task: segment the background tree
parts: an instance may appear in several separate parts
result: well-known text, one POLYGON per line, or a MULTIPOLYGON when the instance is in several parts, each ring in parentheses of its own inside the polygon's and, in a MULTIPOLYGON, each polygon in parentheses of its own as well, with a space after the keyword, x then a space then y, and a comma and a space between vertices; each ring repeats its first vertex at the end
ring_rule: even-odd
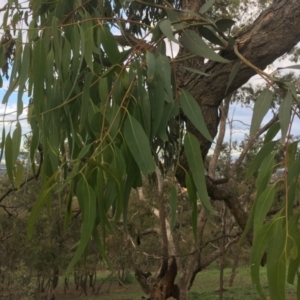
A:
POLYGON ((13 91, 18 88, 16 128, 2 133, 2 149, 5 153, 8 176, 14 188, 19 189, 22 168, 16 163, 21 142, 22 130, 19 118, 24 108, 23 95, 25 90, 29 96, 28 119, 31 129, 30 156, 34 174, 38 169, 34 157, 38 149, 44 159, 40 160, 42 187, 29 221, 28 234, 32 236, 37 213, 55 196, 67 194, 68 220, 72 201, 78 200, 82 217, 80 242, 66 272, 73 268, 87 247, 92 236, 102 256, 106 258, 105 241, 107 230, 113 231, 113 226, 122 216, 128 247, 133 247, 127 228, 127 216, 130 192, 143 184, 142 175, 151 177, 157 184, 156 206, 153 210, 160 223, 162 253, 160 270, 148 282, 133 261, 138 279, 151 299, 166 299, 171 296, 185 300, 196 274, 206 265, 200 253, 202 231, 209 213, 213 210, 211 200, 224 201, 229 210, 249 241, 253 241, 252 278, 263 298, 258 276, 259 264, 267 248, 269 258, 267 262, 271 297, 284 299, 285 267, 291 257, 288 280, 293 282, 299 262, 298 249, 297 214, 292 214, 292 205, 297 189, 298 167, 297 144, 289 141, 290 125, 298 112, 296 87, 262 71, 269 64, 292 49, 300 39, 299 21, 300 3, 296 0, 256 1, 252 3, 265 5, 266 9, 237 33, 231 18, 253 2, 227 2, 232 11, 217 1, 139 1, 71 1, 46 2, 38 0, 26 2, 10 1, 4 6, 3 30, 1 56, 3 75, 10 77, 9 88, 2 101, 6 105, 13 91), (220 119, 219 108, 224 98, 234 92, 257 73, 267 81, 268 87, 257 97, 249 139, 239 158, 221 181, 205 176, 204 160, 217 133, 220 119), (176 213, 177 185, 175 174, 180 186, 186 186, 192 206, 192 225, 195 241, 187 269, 182 266, 171 236, 176 213), (240 206, 239 196, 230 181, 256 139, 269 129, 263 144, 246 176, 256 175, 256 196, 249 216, 240 206), (273 140, 279 129, 286 148, 283 166, 291 175, 285 177, 285 198, 283 207, 269 222, 263 223, 273 202, 276 183, 269 185, 275 162, 272 152, 277 142, 273 140), (260 129, 261 120, 271 106, 274 92, 282 99, 278 114, 260 129), (162 177, 171 172, 170 222, 167 222, 165 185, 162 177), (169 58, 166 51, 166 38, 180 45, 178 55, 169 58), (201 199, 202 208, 198 212, 197 196, 201 199), (27 24, 28 28, 24 37, 23 30, 27 24))

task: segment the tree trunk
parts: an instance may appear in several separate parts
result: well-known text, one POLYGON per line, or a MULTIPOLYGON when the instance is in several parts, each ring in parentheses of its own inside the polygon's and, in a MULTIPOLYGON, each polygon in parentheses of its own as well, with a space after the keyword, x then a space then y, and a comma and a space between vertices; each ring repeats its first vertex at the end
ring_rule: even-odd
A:
MULTIPOLYGON (((266 10, 261 13, 254 23, 235 37, 235 42, 239 51, 247 60, 260 69, 264 69, 276 59, 291 50, 300 41, 300 1, 296 0, 275 0, 266 10)), ((177 87, 188 90, 195 98, 201 107, 202 113, 208 129, 212 137, 216 137, 219 121, 218 108, 224 98, 247 82, 256 72, 242 62, 239 71, 226 93, 227 84, 231 70, 234 64, 240 61, 234 52, 233 48, 229 48, 218 53, 231 62, 224 64, 212 61, 205 63, 201 57, 181 62, 176 65, 176 71, 177 87), (183 67, 193 67, 212 76, 206 77, 188 71, 183 67)), ((203 157, 205 158, 212 144, 202 136, 188 120, 187 125, 187 130, 196 136, 200 142, 203 157)), ((181 184, 185 185, 183 168, 178 168, 177 177, 181 184)), ((181 160, 181 165, 188 171, 188 164, 183 154, 181 160)), ((187 49, 181 48, 178 55, 187 54, 187 49)), ((192 7, 195 1, 187 1, 183 3, 192 7)), ((234 210, 237 208, 231 205, 230 209, 234 210)), ((245 224, 238 222, 241 227, 245 224)), ((239 212, 233 212, 235 216, 239 212)))

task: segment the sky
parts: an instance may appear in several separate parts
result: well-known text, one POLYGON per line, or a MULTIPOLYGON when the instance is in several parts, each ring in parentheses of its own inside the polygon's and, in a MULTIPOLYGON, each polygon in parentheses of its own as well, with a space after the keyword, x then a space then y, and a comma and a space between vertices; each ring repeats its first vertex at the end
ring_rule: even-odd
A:
MULTIPOLYGON (((229 120, 232 121, 232 127, 230 132, 228 125, 226 131, 225 140, 239 141, 243 140, 248 132, 250 127, 252 115, 252 106, 245 107, 240 104, 231 104, 229 112, 229 120)), ((11 96, 7 105, 6 106, 0 103, 0 137, 1 135, 3 126, 4 124, 7 133, 10 129, 14 131, 15 123, 11 122, 16 120, 16 106, 17 90, 11 96), (3 124, 3 116, 5 112, 10 114, 5 117, 5 121, 3 124)), ((27 114, 27 109, 24 109, 23 113, 20 117, 20 122, 22 126, 22 132, 25 134, 30 131, 26 118, 27 114)), ((278 67, 282 67, 293 64, 286 60, 277 60, 266 70, 271 72, 278 67)), ((0 101, 6 93, 9 84, 10 83, 3 78, 3 86, 0 90, 0 101)), ((296 135, 300 135, 300 121, 296 118, 292 133, 296 135)), ((170 46, 168 46, 168 56, 176 55, 178 49, 178 45, 173 43, 172 45, 173 51, 170 50, 170 46)), ((259 76, 254 76, 249 82, 254 86, 263 83, 259 76)), ((268 120, 272 117, 272 113, 268 113, 264 119, 262 125, 268 122, 268 120)), ((28 98, 24 92, 23 102, 24 100, 24 108, 28 103, 28 98)), ((0 0, 0 9, 8 2, 4 0, 0 0)), ((2 22, 2 18, 3 14, 0 13, 0 25, 2 22)), ((295 72, 300 76, 300 71, 295 72)))

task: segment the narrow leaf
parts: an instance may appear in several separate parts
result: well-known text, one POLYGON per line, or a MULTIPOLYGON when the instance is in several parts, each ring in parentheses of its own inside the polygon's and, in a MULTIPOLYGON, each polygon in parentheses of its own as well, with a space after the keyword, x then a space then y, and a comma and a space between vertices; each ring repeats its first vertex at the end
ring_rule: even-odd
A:
POLYGON ((254 106, 252 121, 251 120, 250 135, 252 136, 257 132, 264 117, 270 108, 272 103, 273 98, 273 94, 269 89, 265 89, 259 96, 256 100, 254 106))
POLYGON ((186 173, 185 180, 189 198, 193 206, 192 217, 192 226, 194 238, 194 239, 197 243, 197 218, 198 214, 197 199, 197 193, 195 185, 193 179, 190 174, 186 173))
POLYGON ((134 158, 142 173, 146 176, 150 173, 155 172, 155 164, 151 152, 149 141, 140 123, 136 119, 129 115, 128 116, 124 125, 124 137, 127 144, 134 158))
POLYGON ((261 228, 254 239, 252 247, 251 260, 251 274, 252 282, 261 298, 265 300, 267 299, 263 291, 260 281, 260 276, 259 272, 261 260, 265 252, 273 229, 273 223, 267 223, 261 228))
POLYGON ((201 110, 199 105, 194 98, 188 91, 182 90, 180 97, 180 101, 181 107, 184 113, 193 124, 204 137, 208 140, 212 142, 213 140, 206 126, 201 110))
POLYGON ((229 63, 229 61, 225 59, 220 56, 204 42, 200 36, 194 31, 190 30, 187 30, 183 33, 182 38, 182 42, 184 46, 194 53, 200 56, 211 60, 216 61, 223 63, 229 63))
POLYGON ((227 94, 228 89, 232 83, 235 78, 237 73, 238 73, 240 67, 240 63, 238 60, 238 62, 234 64, 231 70, 231 73, 230 73, 226 89, 225 94, 227 94))
POLYGON ((155 69, 155 58, 153 54, 151 52, 147 51, 146 54, 147 71, 147 78, 148 82, 149 82, 153 81, 154 77, 155 69))
POLYGON ((257 171, 262 163, 264 158, 270 154, 274 148, 277 142, 278 141, 271 141, 263 146, 256 155, 252 162, 251 163, 246 174, 246 177, 249 177, 257 171))
POLYGON ((290 123, 291 114, 291 110, 293 99, 292 93, 289 91, 288 91, 286 96, 280 106, 279 111, 279 120, 281 128, 281 131, 282 136, 281 138, 283 143, 285 140, 286 136, 290 123))
POLYGON ((259 197, 255 207, 254 222, 254 235, 256 234, 257 230, 259 230, 263 224, 265 220, 265 218, 270 209, 272 205, 274 200, 275 190, 275 185, 271 185, 273 186, 268 187, 259 197))
POLYGON ((64 275, 67 276, 81 257, 85 250, 92 234, 94 227, 96 216, 96 196, 92 188, 87 183, 85 178, 81 178, 77 186, 76 193, 78 201, 81 205, 81 209, 83 212, 83 217, 82 224, 80 241, 75 253, 64 275))
POLYGON ((197 69, 192 68, 188 67, 185 67, 183 68, 189 71, 197 74, 202 75, 206 77, 212 76, 211 75, 200 71, 197 69))
POLYGON ((207 193, 205 175, 205 170, 203 162, 199 143, 195 136, 189 133, 187 133, 184 140, 184 146, 185 152, 187 159, 197 191, 201 201, 203 205, 208 211, 212 211, 213 209, 211 205, 210 200, 207 193))
POLYGON ((201 7, 199 11, 202 15, 203 14, 207 12, 213 5, 215 2, 215 0, 210 0, 206 2, 205 2, 201 7))
POLYGON ((274 137, 276 136, 280 129, 280 124, 281 123, 277 122, 273 124, 269 129, 265 136, 264 140, 264 144, 266 144, 273 140, 274 137))
POLYGON ((178 44, 180 43, 175 39, 172 29, 171 25, 171 21, 169 19, 165 19, 160 22, 159 21, 159 26, 162 32, 169 40, 174 42, 178 44))

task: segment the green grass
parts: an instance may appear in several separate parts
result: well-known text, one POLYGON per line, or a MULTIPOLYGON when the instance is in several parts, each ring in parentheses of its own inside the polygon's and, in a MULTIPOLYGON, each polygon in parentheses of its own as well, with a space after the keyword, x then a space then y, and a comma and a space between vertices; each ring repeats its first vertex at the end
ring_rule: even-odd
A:
MULTIPOLYGON (((56 299, 67 300, 76 299, 93 300, 97 299, 106 300, 140 300, 143 293, 135 279, 134 282, 120 287, 116 281, 113 281, 110 289, 108 293, 107 292, 109 285, 108 281, 102 288, 98 296, 87 296, 81 295, 77 290, 75 294, 69 296, 60 294, 56 299)), ((232 269, 225 269, 224 274, 224 288, 228 290, 223 295, 223 300, 258 300, 260 299, 251 283, 250 272, 249 268, 240 268, 238 270, 232 287, 228 287, 228 283, 232 269)), ((216 268, 209 270, 205 270, 199 273, 195 279, 193 286, 190 291, 189 296, 189 300, 215 300, 219 299, 219 295, 215 291, 219 286, 219 272, 216 268)), ((266 268, 261 268, 261 283, 264 291, 268 296, 268 290, 266 268)), ((286 296, 288 300, 296 299, 296 286, 287 285, 286 296)), ((107 275, 107 273, 99 273, 98 282, 101 282, 107 275)))

